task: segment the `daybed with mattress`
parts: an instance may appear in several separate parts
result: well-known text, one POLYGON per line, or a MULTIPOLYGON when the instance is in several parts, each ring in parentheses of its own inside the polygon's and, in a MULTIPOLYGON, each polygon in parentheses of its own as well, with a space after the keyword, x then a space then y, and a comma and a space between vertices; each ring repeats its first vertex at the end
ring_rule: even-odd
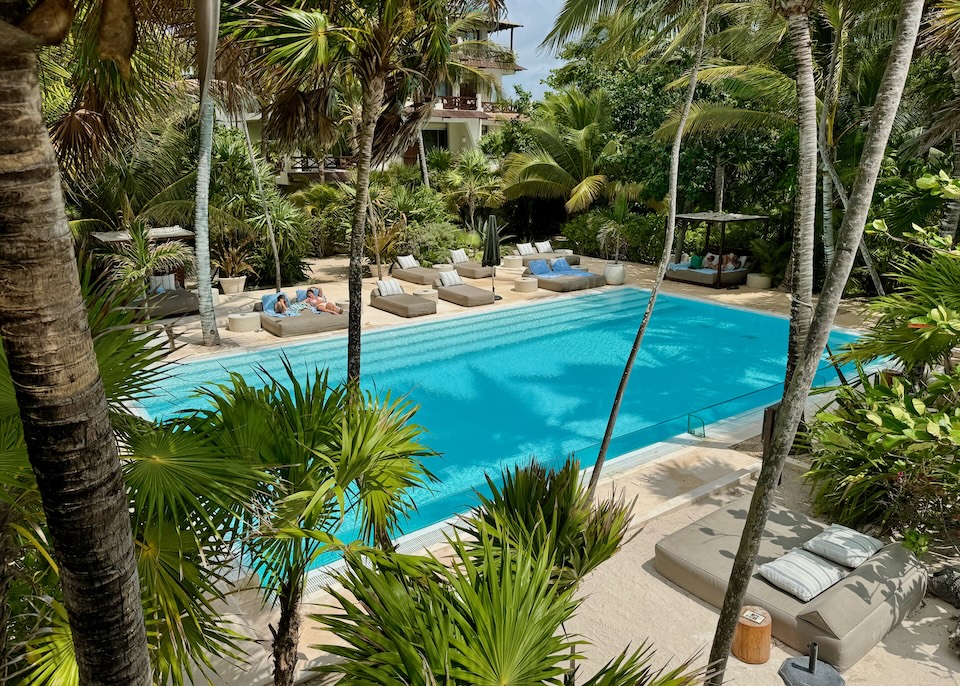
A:
MULTIPOLYGON (((773 636, 805 655, 810 642, 818 642, 820 658, 842 671, 856 663, 921 602, 926 590, 927 572, 913 555, 898 543, 886 545, 853 569, 844 569, 841 579, 806 602, 774 586, 761 575, 759 566, 785 557, 787 553, 824 532, 826 525, 794 512, 775 506, 771 510, 760 546, 756 569, 750 580, 744 604, 763 607, 771 614, 773 636)), ((721 608, 750 503, 749 496, 737 500, 660 541, 656 546, 655 569, 664 577, 715 607, 721 608)))
POLYGON ((591 288, 596 288, 605 285, 604 276, 587 271, 571 268, 564 258, 557 258, 551 267, 545 260, 532 260, 528 265, 526 273, 537 279, 538 287, 556 292, 568 292, 591 288))
POLYGON ((370 303, 372 307, 403 317, 408 318, 437 313, 437 304, 435 300, 404 293, 400 283, 392 279, 377 281, 377 287, 371 292, 370 303))
POLYGON ((457 271, 450 272, 443 272, 434 284, 438 294, 439 299, 465 307, 472 307, 493 304, 496 298, 492 291, 465 284, 457 271))
POLYGON ((261 297, 261 303, 260 320, 261 328, 278 337, 285 337, 312 334, 335 330, 346 329, 348 325, 348 311, 345 307, 343 314, 335 314, 323 312, 318 312, 312 308, 307 307, 281 315, 274 310, 279 294, 275 293, 261 297))
POLYGON ((579 255, 573 254, 571 250, 562 252, 554 250, 549 241, 533 243, 517 243, 517 254, 521 256, 523 266, 528 267, 530 262, 534 260, 551 260, 561 258, 565 258, 568 265, 576 265, 580 264, 581 259, 579 255))
POLYGON ((437 279, 440 273, 438 270, 422 267, 419 262, 411 255, 398 257, 393 269, 391 273, 394 278, 416 284, 425 286, 430 285, 437 279))
POLYGON ((465 278, 478 279, 491 277, 493 273, 492 267, 485 267, 481 264, 475 261, 469 261, 463 249, 450 250, 451 262, 459 275, 465 278))
POLYGON ((718 266, 705 268, 699 266, 702 262, 696 257, 669 265, 665 275, 666 279, 720 288, 738 285, 746 282, 747 274, 749 273, 748 264, 749 257, 745 255, 737 258, 738 267, 734 269, 722 269, 723 260, 721 256, 708 252, 702 261, 713 256, 718 266))

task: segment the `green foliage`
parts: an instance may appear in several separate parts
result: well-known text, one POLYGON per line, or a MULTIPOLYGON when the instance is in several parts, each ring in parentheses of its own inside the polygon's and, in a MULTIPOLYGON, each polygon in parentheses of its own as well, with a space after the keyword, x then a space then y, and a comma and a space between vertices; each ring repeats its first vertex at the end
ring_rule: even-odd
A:
POLYGON ((167 241, 160 243, 150 239, 148 227, 141 221, 135 221, 129 226, 130 241, 112 245, 104 250, 100 257, 110 270, 111 275, 123 284, 134 286, 145 292, 149 286, 149 277, 173 272, 191 263, 193 258, 193 252, 187 245, 179 241, 167 241))
POLYGON ((913 553, 916 557, 921 558, 928 550, 931 542, 931 536, 912 529, 905 532, 902 543, 905 548, 913 553))
POLYGON ((426 152, 426 159, 429 172, 431 176, 431 181, 437 175, 447 171, 452 167, 453 161, 453 154, 450 150, 442 148, 435 148, 426 152))
MULTIPOLYGON (((619 232, 623 242, 620 255, 628 260, 648 264, 658 264, 662 256, 665 227, 665 217, 651 213, 642 214, 631 212, 625 214, 615 211, 617 216, 615 220, 619 228, 619 232)), ((572 218, 561 227, 562 234, 570 240, 578 253, 600 257, 607 257, 611 253, 604 247, 602 239, 605 225, 609 225, 611 218, 610 208, 605 207, 592 210, 572 218)))
POLYGON ((408 224, 398 244, 397 254, 413 254, 424 266, 449 261, 449 250, 464 247, 469 247, 462 231, 456 226, 449 222, 436 222, 424 224, 408 224))
POLYGON ((439 185, 448 202, 462 219, 468 230, 478 230, 477 221, 477 212, 498 207, 504 202, 503 183, 499 175, 491 166, 490 162, 481 150, 470 150, 459 155, 449 170, 440 176, 439 185))
POLYGON ((229 278, 255 274, 254 268, 249 263, 253 259, 254 237, 246 232, 232 231, 222 231, 212 240, 210 248, 212 264, 221 270, 223 276, 229 278))
POLYGON ((347 248, 347 236, 351 220, 352 192, 347 190, 341 185, 334 185, 319 183, 309 186, 291 195, 289 200, 304 212, 309 230, 308 241, 312 248, 311 253, 318 257, 326 257, 339 252, 345 252, 347 248))
POLYGON ((754 257, 757 261, 758 267, 761 273, 771 278, 774 285, 778 284, 785 276, 790 257, 792 246, 791 242, 781 243, 770 239, 758 238, 751 241, 750 245, 754 257))
POLYGON ((905 534, 911 530, 948 540, 955 538, 960 518, 960 463, 957 458, 960 441, 960 410, 956 406, 960 385, 960 374, 936 375, 916 391, 910 391, 896 376, 889 382, 873 382, 861 373, 862 387, 842 386, 837 391, 836 405, 820 412, 810 429, 809 439, 813 450, 812 466, 806 476, 811 486, 817 513, 837 522, 857 528, 876 526, 885 532, 905 534))

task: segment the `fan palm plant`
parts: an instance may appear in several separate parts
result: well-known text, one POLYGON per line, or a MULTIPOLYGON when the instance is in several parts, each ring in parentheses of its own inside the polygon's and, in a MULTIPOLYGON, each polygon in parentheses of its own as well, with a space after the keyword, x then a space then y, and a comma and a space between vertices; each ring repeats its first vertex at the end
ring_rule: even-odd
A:
POLYGON ((476 213, 478 209, 499 207, 503 203, 504 197, 502 181, 497 173, 491 167, 485 155, 478 148, 463 153, 457 158, 450 169, 444 173, 440 184, 453 206, 458 210, 467 214, 465 224, 468 230, 476 231, 476 213))
POLYGON ((104 251, 101 258, 110 267, 115 278, 123 283, 132 285, 143 291, 147 291, 150 277, 157 274, 167 274, 190 264, 193 253, 187 245, 179 241, 169 241, 158 243, 150 237, 148 228, 142 221, 136 221, 129 228, 130 240, 119 244, 104 251))
POLYGON ((296 674, 301 626, 301 607, 309 570, 347 524, 357 523, 357 535, 387 547, 405 511, 413 506, 411 492, 432 478, 420 461, 432 453, 419 442, 422 429, 411 422, 415 408, 405 402, 369 398, 348 404, 345 387, 330 386, 326 375, 317 373, 302 381, 287 361, 282 381, 262 371, 264 386, 255 386, 233 373, 230 383, 202 393, 213 408, 199 411, 194 428, 226 449, 237 451, 246 462, 273 473, 275 486, 257 497, 255 515, 246 522, 244 545, 251 563, 260 576, 264 594, 280 611, 273 633, 274 684, 290 686, 296 674))

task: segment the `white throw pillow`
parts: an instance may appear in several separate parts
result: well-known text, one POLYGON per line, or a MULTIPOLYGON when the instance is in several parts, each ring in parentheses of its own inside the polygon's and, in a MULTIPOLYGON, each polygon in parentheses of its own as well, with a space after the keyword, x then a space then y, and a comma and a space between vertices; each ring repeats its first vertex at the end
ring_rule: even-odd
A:
POLYGON ((713 260, 717 260, 719 256, 715 254, 709 252, 704 256, 704 261, 710 260, 712 258, 713 260))
POLYGON ((164 275, 163 280, 163 286, 166 290, 170 291, 176 289, 176 275, 172 273, 164 275))
POLYGON ((778 559, 760 566, 759 573, 771 583, 801 600, 807 602, 844 578, 846 570, 805 550, 795 548, 778 559))
POLYGON ((400 283, 396 279, 377 280, 377 288, 381 296, 390 296, 403 294, 403 289, 400 283))
POLYGON ((459 249, 455 250, 450 251, 452 263, 455 264, 459 264, 468 262, 468 259, 465 253, 465 249, 459 249))
POLYGON ((439 278, 443 286, 447 287, 459 285, 463 285, 463 281, 459 274, 455 271, 444 271, 439 273, 439 278))
POLYGON ((746 265, 747 261, 749 257, 748 255, 744 255, 739 258, 739 267, 740 269, 744 269, 746 265))
POLYGON ((536 253, 533 247, 530 243, 517 243, 517 250, 521 256, 526 255, 531 255, 536 253))
POLYGON ((404 256, 398 256, 397 261, 399 265, 402 269, 407 269, 417 267, 419 266, 419 262, 411 255, 404 256))
POLYGON ((548 253, 553 252, 552 247, 549 241, 535 243, 536 250, 540 253, 548 253))
POLYGON ((849 567, 857 567, 871 557, 883 547, 883 543, 877 539, 840 525, 831 525, 826 528, 823 533, 803 543, 803 548, 830 561, 849 567))

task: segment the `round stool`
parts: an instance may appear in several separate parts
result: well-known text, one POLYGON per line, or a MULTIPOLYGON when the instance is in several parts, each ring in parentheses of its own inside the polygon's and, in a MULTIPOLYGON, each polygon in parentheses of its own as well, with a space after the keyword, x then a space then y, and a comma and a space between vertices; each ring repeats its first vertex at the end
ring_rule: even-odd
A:
POLYGON ((734 635, 731 651, 735 657, 747 664, 763 664, 769 660, 771 647, 772 621, 769 612, 759 606, 745 606, 741 609, 734 635))
POLYGON ((434 263, 433 268, 434 269, 441 272, 445 272, 454 271, 455 269, 454 265, 445 263, 435 264, 434 263))
POLYGON ((411 293, 416 296, 433 300, 438 302, 438 291, 431 289, 418 289, 420 290, 415 290, 411 293))
POLYGON ((522 268, 523 265, 522 260, 522 256, 516 255, 509 255, 501 257, 501 263, 502 267, 507 268, 522 268))
POLYGON ((255 332, 260 330, 260 313, 256 312, 250 312, 246 313, 241 313, 229 314, 227 327, 230 332, 255 332))
POLYGON ((514 291, 521 293, 534 293, 539 289, 536 278, 522 277, 514 280, 514 291))

